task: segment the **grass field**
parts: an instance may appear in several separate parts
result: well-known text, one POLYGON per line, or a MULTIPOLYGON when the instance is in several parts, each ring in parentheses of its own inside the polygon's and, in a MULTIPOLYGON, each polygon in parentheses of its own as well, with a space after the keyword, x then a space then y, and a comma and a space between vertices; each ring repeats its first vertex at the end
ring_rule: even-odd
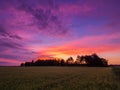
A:
POLYGON ((119 85, 120 81, 119 77, 120 73, 120 68, 117 68, 113 69, 110 67, 72 67, 0 67, 0 90, 120 90, 120 86, 119 85))

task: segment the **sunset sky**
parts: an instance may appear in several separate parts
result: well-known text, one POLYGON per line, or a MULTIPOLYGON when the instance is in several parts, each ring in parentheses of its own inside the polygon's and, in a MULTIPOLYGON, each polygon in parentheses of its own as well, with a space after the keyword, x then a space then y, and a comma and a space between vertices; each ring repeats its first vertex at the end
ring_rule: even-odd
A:
POLYGON ((67 59, 70 55, 71 56, 75 58, 78 55, 84 55, 89 54, 96 53, 100 56, 109 60, 109 64, 120 64, 120 0, 0 0, 0 66, 3 66, 20 65, 21 62, 30 61, 33 59, 35 60, 39 58, 48 58, 55 57, 67 59))

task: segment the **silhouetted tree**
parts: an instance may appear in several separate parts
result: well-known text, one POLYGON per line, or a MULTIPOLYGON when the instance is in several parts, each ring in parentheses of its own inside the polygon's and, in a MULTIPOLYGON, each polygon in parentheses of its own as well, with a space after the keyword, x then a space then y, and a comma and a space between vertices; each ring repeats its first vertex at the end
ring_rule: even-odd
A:
POLYGON ((78 55, 75 61, 75 64, 80 64, 81 57, 78 55))
POLYGON ((31 66, 31 62, 25 62, 25 66, 31 66))
POLYGON ((22 62, 20 66, 25 66, 24 62, 23 64, 22 62))
POLYGON ((65 66, 65 62, 63 58, 61 61, 60 59, 60 66, 65 66))
POLYGON ((82 56, 80 62, 81 62, 85 61, 88 66, 107 66, 108 65, 107 60, 104 59, 99 57, 97 54, 94 54, 90 55, 82 56))
POLYGON ((66 63, 64 59, 53 59, 55 58, 51 59, 47 59, 45 60, 39 59, 35 61, 33 60, 30 62, 21 63, 21 66, 86 66, 84 65, 91 66, 108 66, 108 61, 106 59, 102 58, 100 58, 97 54, 94 54, 90 55, 80 56, 78 55, 75 62, 74 63, 74 59, 71 57, 69 57, 66 61, 66 63))
POLYGON ((73 64, 74 63, 74 59, 71 57, 69 57, 66 61, 67 65, 73 64))

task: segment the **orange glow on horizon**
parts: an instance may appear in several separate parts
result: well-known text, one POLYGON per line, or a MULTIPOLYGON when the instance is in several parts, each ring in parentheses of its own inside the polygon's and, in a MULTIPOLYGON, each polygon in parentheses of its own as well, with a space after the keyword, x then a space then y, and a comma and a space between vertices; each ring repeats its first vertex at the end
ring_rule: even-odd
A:
MULTIPOLYGON (((48 48, 45 50, 43 52, 44 55, 53 56, 51 57, 44 57, 42 58, 43 60, 53 58, 62 58, 66 60, 67 58, 71 56, 75 59, 76 59, 76 56, 79 55, 90 55, 94 53, 97 53, 101 57, 105 58, 109 60, 109 64, 115 63, 117 63, 115 62, 120 63, 120 61, 118 61, 119 55, 118 58, 114 58, 113 56, 113 59, 111 54, 111 57, 107 56, 105 56, 107 55, 103 53, 108 53, 112 51, 114 52, 118 51, 116 52, 119 52, 119 49, 116 47, 107 46, 103 47, 89 48, 80 48, 76 47, 72 46, 74 47, 70 46, 67 46, 67 47, 63 45, 64 46, 60 46, 49 48, 48 48)), ((40 52, 39 54, 41 54, 40 52)))

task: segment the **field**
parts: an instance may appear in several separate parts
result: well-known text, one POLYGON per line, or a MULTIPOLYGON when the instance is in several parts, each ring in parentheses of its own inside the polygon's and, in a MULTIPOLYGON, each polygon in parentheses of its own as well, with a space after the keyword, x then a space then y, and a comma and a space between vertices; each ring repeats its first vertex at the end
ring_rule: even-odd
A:
POLYGON ((120 90, 120 85, 119 87, 120 80, 120 76, 119 78, 120 72, 120 68, 102 67, 0 67, 0 90, 120 90))

